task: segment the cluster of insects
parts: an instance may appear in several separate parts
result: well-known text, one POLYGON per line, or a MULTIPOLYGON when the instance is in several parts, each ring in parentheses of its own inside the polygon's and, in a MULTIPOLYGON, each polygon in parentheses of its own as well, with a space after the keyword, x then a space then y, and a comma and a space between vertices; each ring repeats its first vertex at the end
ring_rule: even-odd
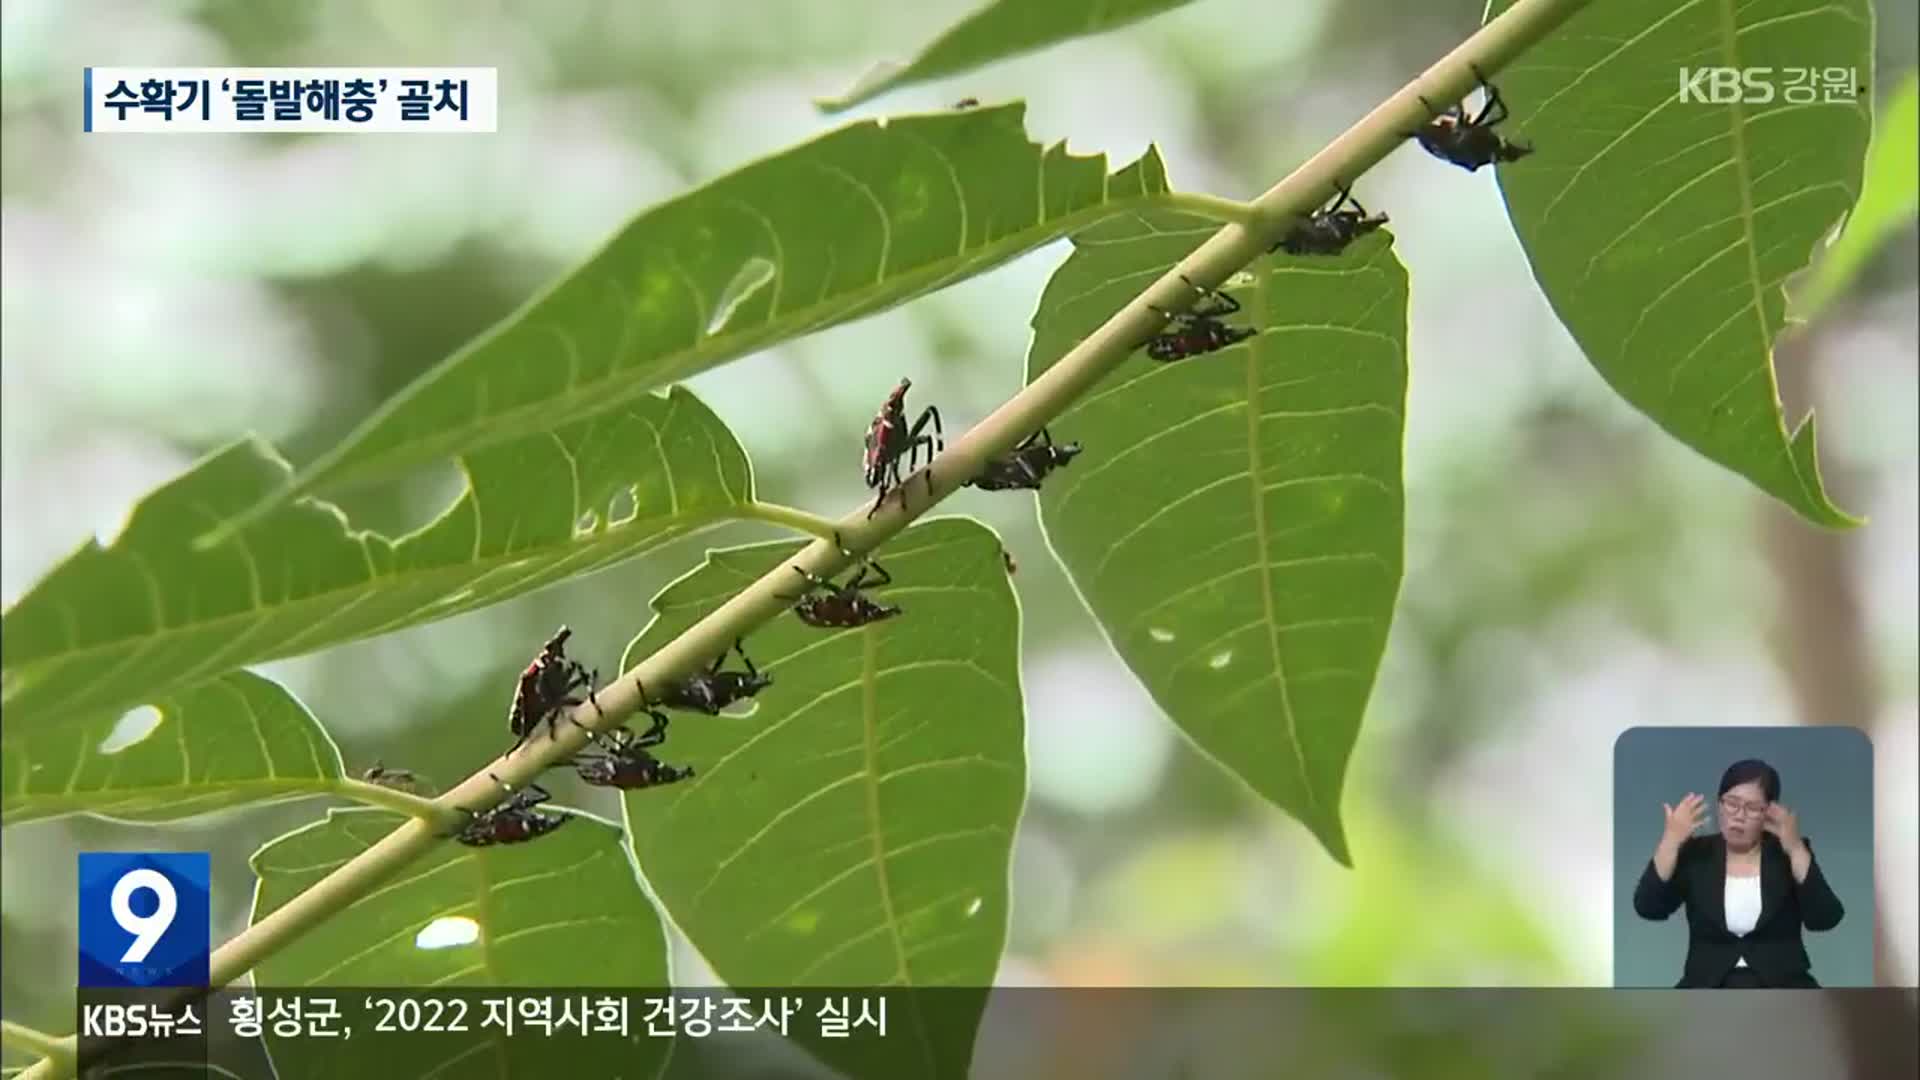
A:
MULTIPOLYGON (((642 733, 623 727, 604 733, 588 729, 590 745, 567 762, 584 783, 630 791, 668 785, 694 776, 694 769, 666 764, 651 752, 667 740, 668 708, 717 715, 729 705, 753 697, 772 684, 737 640, 707 668, 671 686, 651 692, 639 684, 640 707, 651 722, 642 733), (728 655, 738 655, 742 668, 726 670, 728 655)), ((861 465, 865 484, 876 494, 868 518, 879 512, 890 492, 905 496, 902 468, 916 469, 924 452, 928 490, 933 490, 932 460, 945 448, 940 410, 930 405, 909 421, 906 400, 912 380, 903 378, 889 393, 867 428, 861 465)), ((550 737, 581 703, 594 705, 598 673, 566 655, 571 630, 563 625, 519 675, 507 713, 515 753, 545 724, 550 737)), ((1499 90, 1473 67, 1484 100, 1477 113, 1458 103, 1438 111, 1422 97, 1432 120, 1407 136, 1434 157, 1473 172, 1486 165, 1516 161, 1534 152, 1531 144, 1509 141, 1494 129, 1509 116, 1499 90)), ((852 574, 840 583, 794 566, 803 583, 798 593, 782 597, 805 626, 835 630, 860 627, 901 616, 901 607, 876 600, 866 590, 893 584, 892 575, 876 560, 861 557, 852 574)), ((1234 297, 1181 278, 1199 297, 1183 312, 1156 310, 1166 322, 1142 344, 1149 358, 1164 364, 1218 351, 1253 337, 1258 331, 1226 322, 1241 309, 1234 297)), ((1298 256, 1336 256, 1360 238, 1388 224, 1388 215, 1368 213, 1345 183, 1336 183, 1337 197, 1291 227, 1269 251, 1298 256)), ((528 784, 488 811, 472 812, 452 837, 469 846, 523 843, 561 827, 574 815, 540 808, 551 796, 537 784, 528 784)), ((1083 450, 1078 442, 1057 443, 1044 426, 1006 453, 989 461, 965 484, 984 491, 1039 490, 1050 473, 1071 463, 1083 450)), ((375 764, 362 775, 365 781, 411 791, 418 780, 411 772, 375 764)), ((1002 552, 1007 573, 1017 572, 1012 554, 1002 552)), ((977 107, 975 99, 963 99, 954 109, 977 107)), ((856 558, 835 535, 836 545, 846 557, 856 558)))
MULTIPOLYGON (((875 516, 891 491, 900 490, 900 459, 905 458, 908 469, 920 466, 920 452, 927 454, 927 490, 933 490, 933 454, 946 448, 939 408, 929 404, 911 424, 906 421, 906 394, 915 380, 900 378, 866 428, 866 445, 860 457, 860 470, 875 498, 865 515, 875 516), (934 434, 924 434, 930 424, 934 434)), ((1058 445, 1044 427, 1025 438, 1015 449, 992 460, 965 484, 987 492, 1011 492, 1015 490, 1039 490, 1045 477, 1080 454, 1082 445, 1068 441, 1058 445)), ((1168 317, 1186 320, 1187 334, 1251 334, 1218 324, 1216 315, 1228 315, 1241 308, 1230 295, 1214 294, 1216 307, 1168 317)), ((808 575, 808 586, 842 594, 853 585, 842 586, 808 575)), ((841 621, 813 621, 811 611, 804 611, 800 618, 815 626, 859 626, 841 621)), ((826 603, 831 610, 832 601, 822 597, 815 603, 826 603)))
MULTIPOLYGON (((1406 135, 1432 156, 1472 172, 1488 164, 1514 162, 1534 152, 1531 144, 1507 140, 1494 129, 1510 115, 1501 94, 1476 65, 1472 67, 1484 100, 1478 112, 1472 113, 1460 102, 1438 111, 1423 97, 1431 119, 1424 127, 1406 135)), ((1222 320, 1240 310, 1234 298, 1181 278, 1201 296, 1197 304, 1187 312, 1171 313, 1155 309, 1167 322, 1141 345, 1151 360, 1167 363, 1224 349, 1254 336, 1254 329, 1232 326, 1222 320)), ((1295 224, 1269 251, 1301 256, 1336 256, 1358 239, 1389 223, 1386 213, 1369 214, 1344 183, 1337 183, 1335 200, 1295 224)))
MULTIPOLYGON (((564 763, 586 784, 631 791, 668 785, 693 777, 694 769, 665 763, 651 752, 666 741, 669 719, 663 707, 717 715, 730 704, 752 697, 773 683, 772 677, 758 669, 744 649, 744 640, 736 640, 732 649, 721 654, 709 667, 669 687, 651 692, 636 683, 650 726, 639 734, 624 726, 605 733, 586 728, 591 744, 564 763), (745 670, 725 670, 729 653, 739 657, 745 670)), ((515 752, 545 724, 550 736, 555 735, 562 717, 574 723, 571 710, 583 703, 599 708, 594 694, 598 675, 567 655, 566 647, 573 631, 562 625, 518 677, 508 708, 508 730, 517 739, 507 754, 515 752)), ((475 847, 527 842, 563 826, 574 814, 540 808, 552 796, 537 783, 514 789, 496 776, 492 778, 509 792, 509 799, 486 811, 462 810, 466 822, 448 835, 462 844, 475 847)), ((410 791, 418 780, 413 773, 376 763, 362 775, 369 782, 410 791)))

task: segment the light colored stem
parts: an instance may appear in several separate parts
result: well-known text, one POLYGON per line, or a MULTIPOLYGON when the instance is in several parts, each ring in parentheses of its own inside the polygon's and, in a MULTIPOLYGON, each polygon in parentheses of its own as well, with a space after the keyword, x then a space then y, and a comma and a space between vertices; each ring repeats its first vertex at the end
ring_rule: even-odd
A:
POLYGON ((756 520, 778 525, 821 538, 830 540, 838 526, 834 521, 805 511, 777 504, 754 501, 742 504, 731 511, 728 516, 742 520, 756 520))
POLYGON ((1168 208, 1241 225, 1248 228, 1259 228, 1261 224, 1261 211, 1253 204, 1201 193, 1171 192, 1161 198, 1160 204, 1168 208))
POLYGON ((11 1021, 0 1021, 0 1043, 18 1050, 50 1059, 69 1056, 72 1052, 69 1046, 70 1040, 64 1040, 11 1021))
POLYGON ((343 795, 361 802, 444 825, 456 822, 462 817, 434 800, 385 786, 351 778, 345 778, 335 782, 334 790, 343 795))
MULTIPOLYGON (((1196 298, 1181 276, 1205 286, 1217 285, 1256 259, 1279 237, 1231 222, 1081 342, 1032 383, 955 441, 928 467, 910 477, 871 519, 865 502, 836 525, 848 549, 861 554, 883 543, 980 472, 984 465, 1054 419, 1165 325, 1156 308, 1181 312, 1196 298)), ((596 694, 599 710, 582 704, 553 739, 543 730, 510 757, 499 758, 436 800, 441 806, 479 810, 497 804, 506 794, 489 773, 517 789, 586 746, 586 726, 599 731, 617 725, 638 710, 637 680, 663 686, 701 668, 733 643, 788 610, 795 566, 825 578, 840 574, 851 562, 824 536, 770 571, 596 694)), ((1591 0, 1518 0, 1514 5, 1382 104, 1251 204, 1250 222, 1287 222, 1309 213, 1395 150, 1431 117, 1419 97, 1438 102, 1462 99, 1477 83, 1470 64, 1495 74, 1591 0)), ((209 975, 215 988, 236 979, 290 940, 364 895, 438 842, 433 827, 418 819, 408 822, 213 951, 209 975)), ((68 1075, 41 1071, 45 1060, 27 1073, 35 1080, 68 1075)))

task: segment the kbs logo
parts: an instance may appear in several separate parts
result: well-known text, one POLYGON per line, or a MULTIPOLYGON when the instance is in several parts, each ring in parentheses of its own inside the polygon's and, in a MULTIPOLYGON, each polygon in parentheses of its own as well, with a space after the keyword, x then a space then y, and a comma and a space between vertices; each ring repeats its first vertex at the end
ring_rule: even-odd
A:
POLYGON ((1790 104, 1847 103, 1855 102, 1864 91, 1852 68, 1681 67, 1679 71, 1679 102, 1684 103, 1765 105, 1778 99, 1790 104))
POLYGON ((1741 68, 1723 67, 1691 68, 1681 67, 1679 80, 1680 102, 1764 104, 1773 101, 1777 91, 1771 80, 1772 68, 1741 68))
POLYGON ((79 986, 84 988, 123 987, 203 987, 208 985, 210 926, 210 858, 208 853, 81 853, 78 858, 79 986))

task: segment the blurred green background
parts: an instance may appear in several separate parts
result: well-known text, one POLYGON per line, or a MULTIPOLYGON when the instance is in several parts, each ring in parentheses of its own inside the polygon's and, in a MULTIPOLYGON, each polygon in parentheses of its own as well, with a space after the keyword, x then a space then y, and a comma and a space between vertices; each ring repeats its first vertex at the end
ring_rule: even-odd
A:
MULTIPOLYGON (((1490 175, 1466 175, 1404 148, 1357 185, 1368 208, 1388 210, 1413 282, 1406 587, 1345 802, 1357 868, 1342 871, 1307 836, 1183 742, 1113 655, 1048 554, 1030 499, 965 492, 947 506, 1000 529, 1018 561, 1033 793, 1016 849, 1012 938, 999 978, 1008 984, 1608 985, 1612 947, 1611 746, 1631 725, 1839 723, 1869 728, 1876 743, 1880 980, 1912 985, 1916 970, 1917 541, 1916 264, 1911 225, 1812 334, 1782 350, 1782 384, 1792 418, 1817 403, 1829 490, 1872 524, 1846 537, 1813 532, 1632 414, 1588 368, 1535 289, 1490 175)), ((5 2, 0 27, 4 514, 0 593, 9 604, 80 540, 116 531, 133 499, 215 445, 251 429, 306 462, 399 386, 501 317, 644 206, 832 126, 809 101, 844 89, 875 60, 904 58, 974 3, 790 0, 499 3, 5 2), (492 137, 81 137, 79 68, 128 65, 492 65, 500 68, 501 130, 492 137)), ((1121 31, 882 99, 855 116, 1027 98, 1032 137, 1126 161, 1157 142, 1176 186, 1239 198, 1257 194, 1478 26, 1479 3, 1205 1, 1121 31)), ((1032 309, 1064 243, 935 297, 702 374, 690 384, 743 438, 767 498, 837 515, 862 497, 853 455, 879 395, 904 373, 957 431, 1018 388, 1032 309)), ((497 750, 511 675, 562 619, 604 671, 646 619, 647 597, 713 547, 773 535, 744 525, 499 608, 267 668, 311 705, 357 770, 378 758, 450 784, 497 750)), ((245 859, 262 842, 321 813, 311 800, 157 832, 77 819, 6 831, 3 986, 8 1019, 64 1032, 71 1022, 74 851, 127 846, 214 850, 216 940, 243 926, 252 886, 245 859)), ((460 483, 450 464, 405 487, 343 498, 357 524, 398 532, 430 519, 460 483)), ((1914 67, 1915 4, 1881 4, 1877 90, 1914 67)), ((558 798, 613 813, 611 799, 565 782, 558 798)), ((680 945, 679 979, 703 982, 699 957, 680 945)))

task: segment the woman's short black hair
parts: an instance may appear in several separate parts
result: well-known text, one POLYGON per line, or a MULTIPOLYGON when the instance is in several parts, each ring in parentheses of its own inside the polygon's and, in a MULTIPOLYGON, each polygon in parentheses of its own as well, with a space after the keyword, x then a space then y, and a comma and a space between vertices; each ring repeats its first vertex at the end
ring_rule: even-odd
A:
POLYGON ((1779 773, 1770 765, 1760 759, 1744 759, 1729 766, 1722 777, 1717 794, 1722 797, 1733 787, 1750 782, 1758 782, 1768 803, 1777 801, 1780 795, 1781 783, 1779 773))

